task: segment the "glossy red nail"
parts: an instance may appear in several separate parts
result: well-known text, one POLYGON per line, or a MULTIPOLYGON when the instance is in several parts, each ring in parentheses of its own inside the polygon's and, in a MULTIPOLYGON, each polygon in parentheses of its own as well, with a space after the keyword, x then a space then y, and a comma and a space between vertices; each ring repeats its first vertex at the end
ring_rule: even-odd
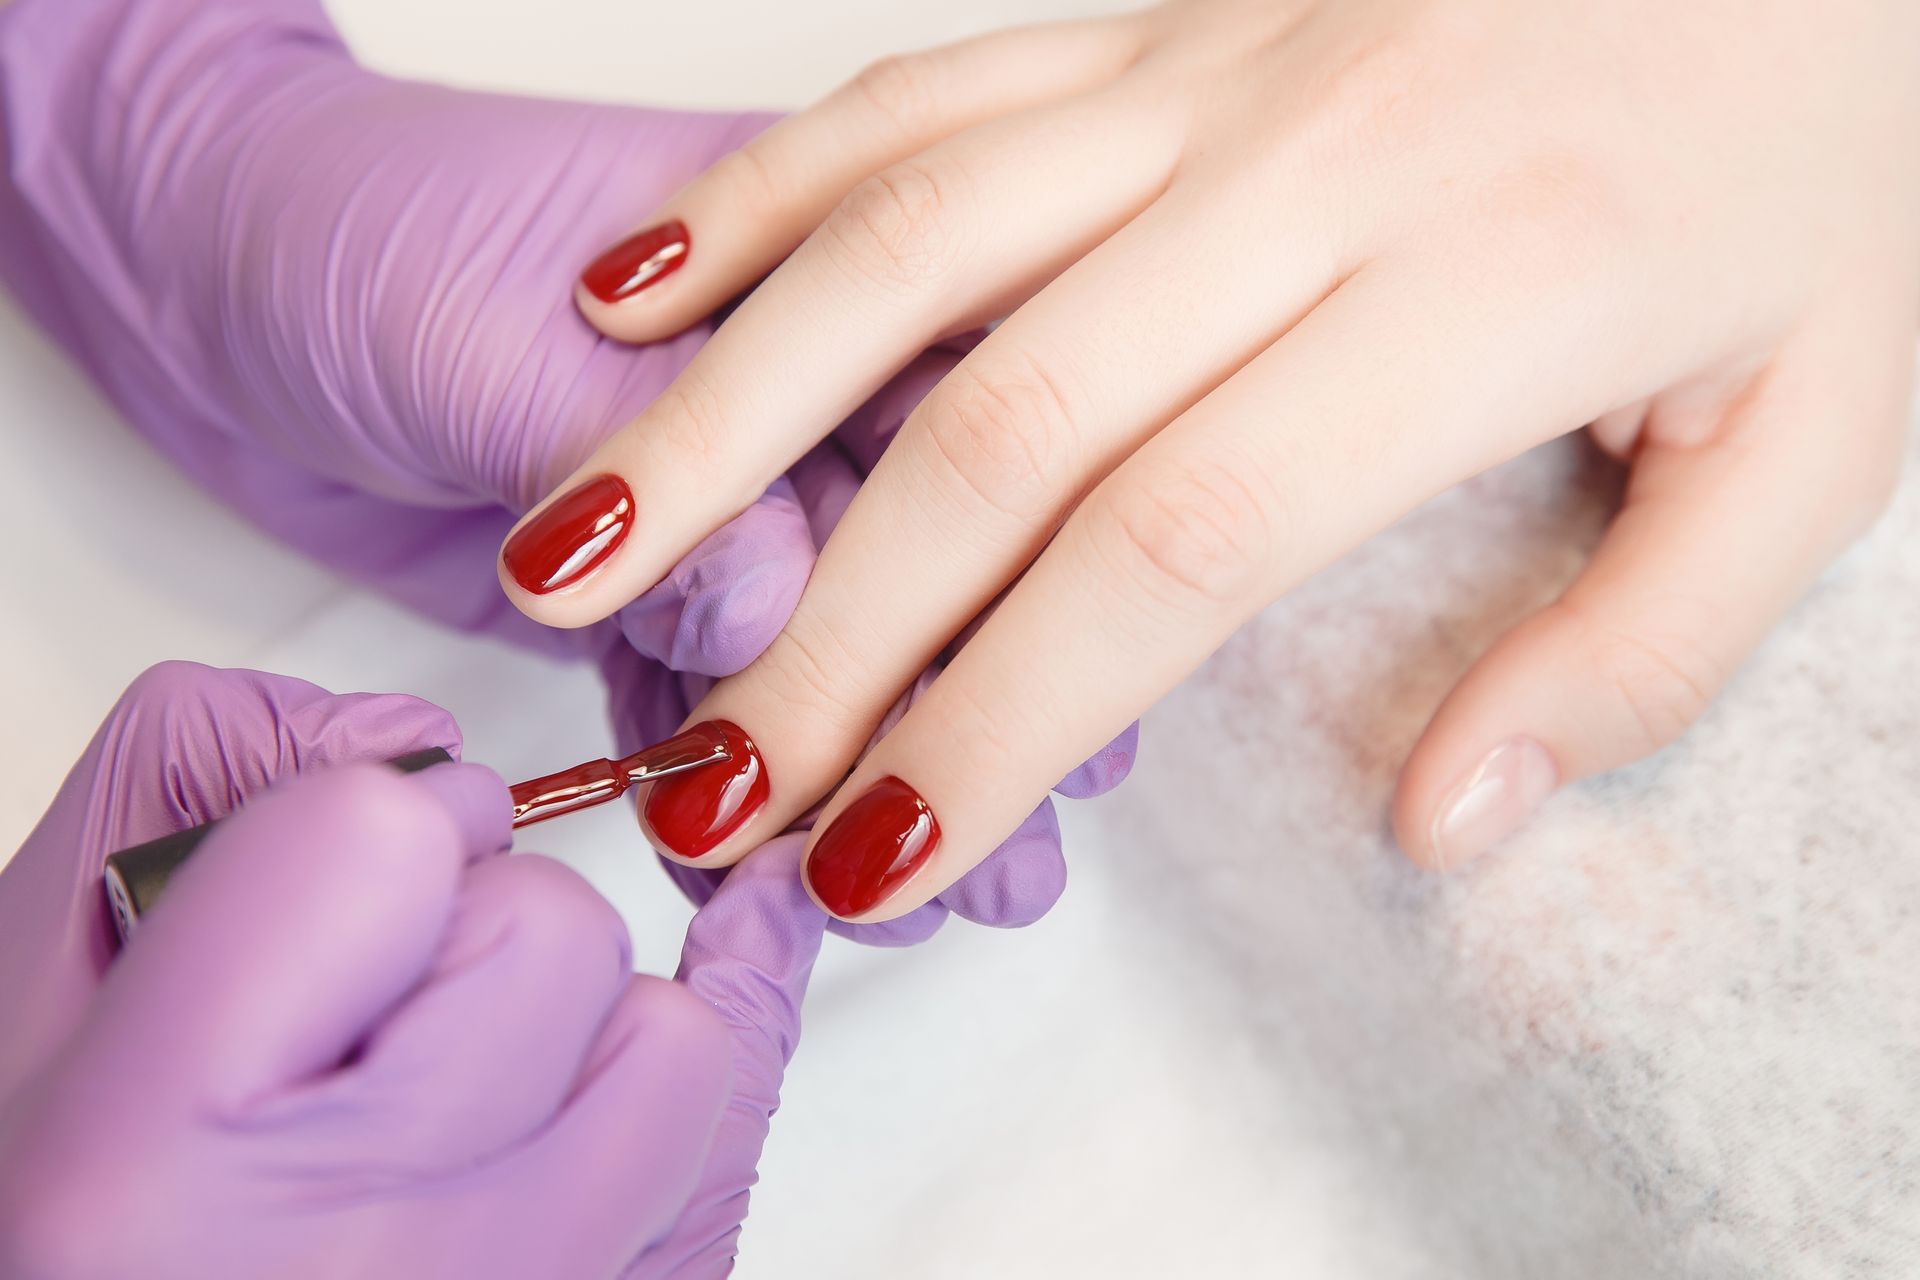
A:
POLYGON ((714 736, 724 742, 730 759, 652 784, 640 813, 650 839, 659 847, 682 858, 693 859, 710 852, 750 820, 766 802, 770 788, 764 763, 752 741, 737 724, 722 720, 699 723, 681 736, 714 736))
POLYGON ((865 913, 888 898, 923 865, 938 845, 940 828, 929 806, 913 788, 897 777, 889 776, 878 781, 839 814, 820 837, 811 852, 805 873, 818 900, 837 916, 850 917, 865 913))
POLYGON ((635 510, 631 489, 621 477, 609 474, 594 477, 560 497, 509 537, 502 550, 502 560, 508 572, 524 590, 544 595, 579 580, 603 563, 621 544, 633 526, 635 510))
POLYGON ((634 295, 672 274, 683 266, 690 250, 690 235, 685 224, 677 219, 635 233, 603 253, 585 268, 580 278, 587 290, 604 303, 617 303, 634 295))

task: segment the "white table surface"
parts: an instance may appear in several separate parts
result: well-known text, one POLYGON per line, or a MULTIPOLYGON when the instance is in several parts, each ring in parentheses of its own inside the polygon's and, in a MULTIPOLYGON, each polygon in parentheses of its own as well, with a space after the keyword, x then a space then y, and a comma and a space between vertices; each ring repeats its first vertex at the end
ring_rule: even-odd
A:
MULTIPOLYGON (((1043 924, 1009 935, 958 925, 909 953, 828 946, 744 1241, 743 1277, 905 1277, 1904 1275, 1920 1271, 1914 1140, 1920 1109, 1920 936, 1920 498, 1910 486, 1890 520, 1786 624, 1696 735, 1655 762, 1561 796, 1535 832, 1492 866, 1442 884, 1413 872, 1387 848, 1383 813, 1395 766, 1439 694, 1491 635, 1564 582, 1603 518, 1612 477, 1573 444, 1546 449, 1436 504, 1259 620, 1152 719, 1136 780, 1109 801, 1065 808, 1075 882, 1043 924)), ((595 678, 427 625, 313 567, 212 506, 138 442, 10 306, 0 307, 0 535, 14 548, 0 628, 0 849, 16 846, 117 692, 143 667, 172 656, 293 673, 336 689, 404 689, 449 706, 467 730, 469 754, 514 776, 606 743, 595 678)), ((955 9, 860 0, 814 5, 725 0, 690 7, 591 0, 334 0, 332 8, 355 47, 384 69, 487 87, 699 106, 800 104, 881 53, 1045 14, 1096 13, 1095 0, 991 0, 955 9)), ((687 909, 639 852, 626 815, 606 812, 542 830, 542 843, 587 871, 630 917, 643 967, 670 969, 687 909)))

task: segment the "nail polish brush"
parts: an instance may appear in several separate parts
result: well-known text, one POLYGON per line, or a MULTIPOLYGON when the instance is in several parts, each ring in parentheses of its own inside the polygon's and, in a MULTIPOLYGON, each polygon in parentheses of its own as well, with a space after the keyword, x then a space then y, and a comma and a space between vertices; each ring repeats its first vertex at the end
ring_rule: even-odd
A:
MULTIPOLYGON (((511 785, 512 825, 515 829, 603 804, 620 796, 634 786, 730 760, 730 752, 725 740, 708 726, 703 725, 619 759, 599 758, 511 785)), ((218 824, 218 819, 109 854, 104 863, 103 882, 118 934, 123 942, 194 850, 218 824)), ((401 773, 412 773, 453 761, 450 753, 440 748, 430 748, 383 762, 401 773)))

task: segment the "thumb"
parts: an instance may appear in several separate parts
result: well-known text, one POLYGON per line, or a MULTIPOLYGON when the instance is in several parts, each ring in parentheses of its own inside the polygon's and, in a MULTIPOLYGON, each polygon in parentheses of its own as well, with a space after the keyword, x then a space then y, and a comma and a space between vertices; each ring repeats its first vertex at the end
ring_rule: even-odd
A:
POLYGON ((677 979, 716 1010, 731 1031, 734 1087, 697 1188, 672 1232, 642 1257, 631 1276, 724 1275, 732 1258, 783 1077, 800 1035, 800 1009, 828 918, 806 895, 799 874, 804 832, 777 837, 734 867, 690 925, 677 979))
POLYGON ((1442 870, 1475 857, 1524 825, 1557 785, 1635 761, 1672 743, 1701 715, 1727 679, 1832 558, 1879 513, 1896 470, 1912 349, 1904 338, 1883 348, 1861 341, 1787 353, 1702 445, 1646 439, 1636 459, 1625 505, 1586 569, 1561 599, 1516 627, 1480 660, 1444 702, 1413 752, 1401 780, 1393 817, 1400 844, 1418 862, 1442 870))
POLYGON ((432 745, 458 750, 461 734, 447 713, 423 701, 394 695, 334 695, 304 681, 254 671, 219 670, 185 662, 166 662, 137 677, 112 709, 26 844, 0 872, 0 974, 8 977, 0 993, 0 1093, 76 1028, 119 947, 99 882, 104 859, 112 851, 220 817, 280 776, 345 760, 391 757, 432 745))
POLYGON ((142 1108, 163 1116, 186 1108, 230 1115, 283 1086, 331 1071, 358 1046, 369 1028, 426 974, 452 913, 464 866, 471 858, 503 849, 510 841, 510 799, 499 777, 477 765, 446 765, 409 778, 376 765, 351 765, 292 780, 222 822, 183 869, 109 974, 82 1037, 95 1040, 89 1061, 143 1063, 142 1108))

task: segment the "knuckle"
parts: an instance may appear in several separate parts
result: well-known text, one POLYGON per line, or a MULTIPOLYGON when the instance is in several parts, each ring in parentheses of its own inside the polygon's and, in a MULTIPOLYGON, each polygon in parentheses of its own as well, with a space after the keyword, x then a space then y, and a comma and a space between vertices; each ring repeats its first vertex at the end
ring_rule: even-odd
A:
POLYGON ((800 718, 802 723, 825 725, 827 734, 850 741, 863 741, 872 717, 860 703, 855 674, 863 669, 832 627, 812 624, 796 618, 776 641, 762 661, 763 679, 768 692, 781 704, 782 711, 800 718))
POLYGON ((1032 742, 1034 708, 1011 706, 999 688, 988 690, 973 682, 949 680, 938 696, 936 722, 946 727, 944 735, 949 751, 960 757, 955 763, 975 777, 1020 777, 1023 771, 1020 766, 1027 753, 1020 750, 1021 742, 1032 742), (1026 726, 1026 733, 1015 726, 1026 726))
POLYGON ((164 660, 147 668, 133 679, 123 696, 125 701, 169 707, 177 705, 192 707, 204 705, 208 686, 221 682, 226 674, 184 660, 164 660))
POLYGON ((1706 710, 1726 673, 1705 649, 1670 636, 1656 639, 1641 631, 1599 619, 1565 598, 1554 607, 1584 634, 1586 649, 1602 687, 1614 692, 1639 735, 1641 752, 1650 753, 1676 741, 1706 710))
POLYGON ((180 759, 183 745, 225 741, 273 723, 270 705, 263 695, 256 704, 228 705, 222 694, 235 689, 249 678, 241 673, 217 670, 186 661, 167 659, 144 670, 128 684, 107 720, 115 736, 132 752, 161 759, 180 759))
POLYGON ((1386 30, 1347 49, 1343 55, 1326 59, 1300 86, 1306 97, 1300 125, 1320 150, 1357 159, 1388 155, 1411 145, 1428 125, 1423 108, 1431 98, 1421 91, 1433 83, 1438 62, 1424 34, 1413 27, 1386 30))
POLYGON ((1631 238, 1632 218, 1629 204, 1612 180, 1588 159, 1562 152, 1537 155, 1493 181, 1487 190, 1479 216, 1483 224, 1500 228, 1489 247, 1497 253, 1502 269, 1525 271, 1529 279, 1588 288, 1598 273, 1617 273, 1631 238))
POLYGON ((1221 462, 1164 467, 1116 491, 1098 510, 1107 527, 1094 534, 1118 557, 1119 567, 1150 599, 1176 607, 1224 607, 1239 603, 1258 590, 1272 560, 1271 503, 1257 492, 1248 478, 1221 462))
POLYGON ((670 459, 674 472, 712 476, 720 470, 725 452, 724 442, 728 434, 722 399, 710 381, 695 368, 685 369, 655 402, 651 410, 653 434, 670 459))
POLYGON ((1075 449, 1075 410, 1060 379, 1031 357, 1019 356, 1013 368, 987 371, 968 361, 957 367, 925 410, 924 437, 937 467, 973 502, 1026 524, 1050 516, 1060 501, 1063 484, 1070 477, 1075 449))
POLYGON ((707 172, 706 181, 716 184, 725 194, 725 199, 739 212, 751 219, 772 214, 786 204, 786 186, 778 177, 772 151, 762 138, 756 137, 717 159, 707 172))
POLYGON ((1562 238, 1571 232, 1585 232, 1611 223, 1618 202, 1602 172, 1589 159, 1567 151, 1536 155, 1507 174, 1493 188, 1498 211, 1504 224, 1535 228, 1545 237, 1562 238))
POLYGON ((919 139, 938 124, 939 116, 935 54, 907 54, 884 58, 865 67, 850 83, 850 88, 875 113, 883 127, 899 141, 919 139))
POLYGON ((909 160, 868 178, 851 190, 825 225, 827 240, 860 277, 900 286, 919 286, 944 277, 955 256, 951 224, 951 179, 926 164, 909 160))

